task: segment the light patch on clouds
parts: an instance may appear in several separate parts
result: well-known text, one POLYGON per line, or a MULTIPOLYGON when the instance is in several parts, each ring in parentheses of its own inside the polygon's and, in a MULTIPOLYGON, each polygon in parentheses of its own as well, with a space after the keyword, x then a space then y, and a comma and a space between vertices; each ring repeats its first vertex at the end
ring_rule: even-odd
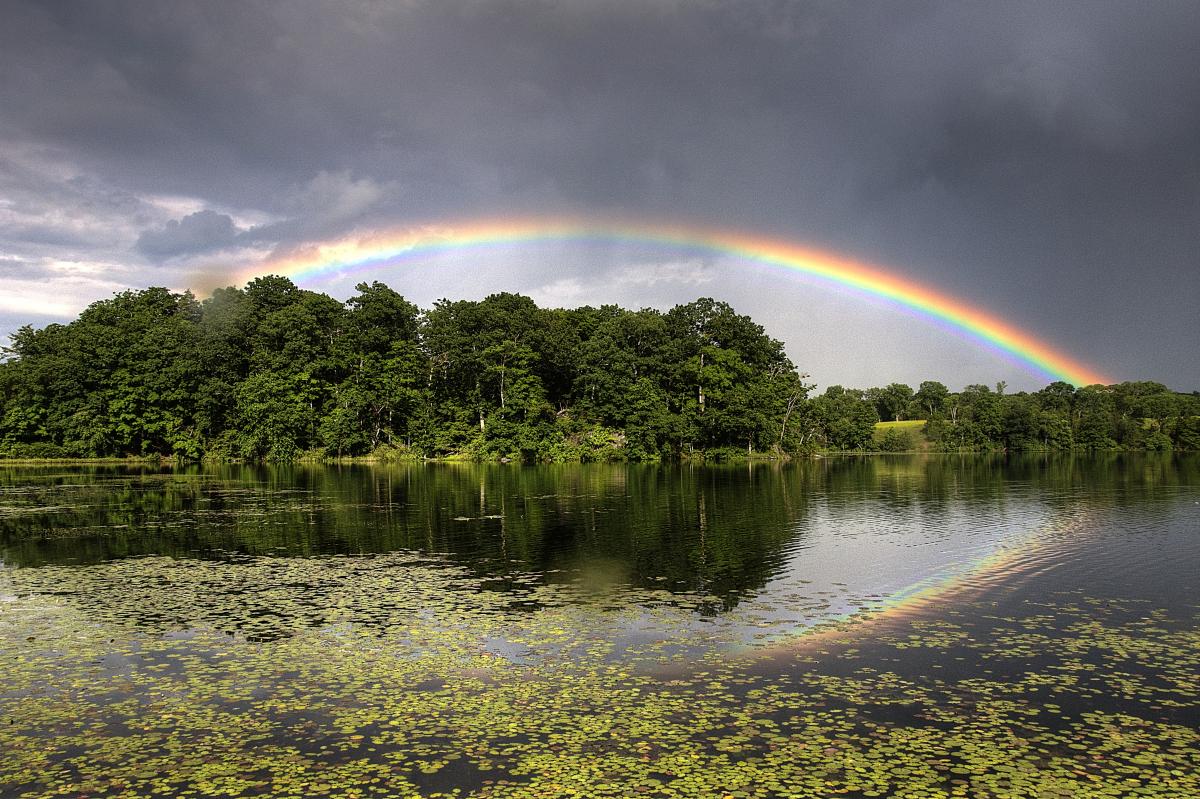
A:
MULTIPOLYGON (((45 263, 45 267, 48 271, 61 275, 83 275, 110 276, 130 271, 128 269, 112 262, 81 261, 71 260, 51 260, 45 263)), ((109 285, 112 281, 100 281, 109 285)))
POLYGON ((17 147, 0 157, 0 249, 32 262, 53 258, 72 260, 105 260, 129 262, 128 249, 136 241, 140 227, 165 219, 165 214, 133 193, 88 174, 49 152, 31 147, 17 147))
POLYGON ((321 171, 296 193, 291 205, 297 215, 308 219, 329 222, 348 220, 368 211, 385 195, 388 188, 367 177, 355 178, 348 171, 334 172, 321 171))
POLYGON ((101 277, 113 273, 111 268, 89 269, 85 264, 58 264, 46 266, 47 275, 39 279, 11 278, 0 276, 0 311, 33 316, 71 318, 98 299, 129 288, 126 284, 101 277))
POLYGON ((162 210, 166 218, 179 219, 205 210, 209 210, 229 216, 238 228, 247 229, 281 221, 285 217, 258 209, 229 207, 221 204, 211 204, 198 197, 175 195, 148 194, 142 196, 143 202, 162 210))
POLYGON ((583 282, 573 278, 564 278, 534 289, 527 294, 542 308, 567 308, 576 307, 587 304, 585 299, 589 291, 583 282))
POLYGON ((650 287, 668 284, 683 286, 697 286, 713 282, 715 277, 708 260, 700 258, 692 259, 635 263, 618 269, 613 277, 605 278, 605 282, 612 282, 629 287, 650 287))
POLYGON ((203 210, 207 207, 206 203, 200 198, 178 195, 159 195, 151 194, 143 196, 143 200, 153 206, 160 209, 171 218, 178 218, 194 214, 203 210))
POLYGON ((598 305, 614 301, 608 298, 621 297, 624 302, 649 289, 676 290, 682 291, 711 283, 715 277, 704 258, 667 261, 642 261, 614 269, 611 273, 594 273, 556 279, 529 291, 529 296, 542 307, 568 308, 586 305, 598 305))
MULTIPOLYGON (((23 312, 46 317, 76 312, 115 291, 165 285, 180 290, 191 287, 193 275, 228 273, 228 265, 263 259, 271 247, 246 238, 257 227, 277 223, 281 216, 252 208, 232 208, 184 194, 139 192, 95 175, 54 149, 17 143, 0 149, 0 292, 4 293, 4 306, 15 316, 23 312)), ((201 289, 228 284, 213 277, 201 289)))
POLYGON ((87 303, 81 305, 68 301, 57 301, 49 299, 36 287, 24 286, 0 278, 0 311, 5 311, 40 316, 67 318, 74 317, 87 303))
POLYGON ((142 227, 166 220, 165 210, 140 198, 133 192, 89 174, 61 154, 47 148, 19 145, 0 150, 0 297, 0 309, 10 318, 70 318, 98 299, 129 288, 160 285, 166 282, 129 255, 142 227))

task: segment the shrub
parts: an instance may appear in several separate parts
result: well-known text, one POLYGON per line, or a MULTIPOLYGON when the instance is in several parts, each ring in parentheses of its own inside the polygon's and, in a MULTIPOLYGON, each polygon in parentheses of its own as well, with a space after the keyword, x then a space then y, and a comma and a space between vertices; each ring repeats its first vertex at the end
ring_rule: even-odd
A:
POLYGON ((379 462, 404 462, 419 461, 423 459, 423 454, 419 451, 411 448, 402 443, 382 443, 373 449, 370 454, 373 459, 379 462))
POLYGON ((893 428, 886 431, 878 445, 880 450, 886 452, 900 452, 911 451, 915 448, 912 436, 907 431, 897 428, 893 428))
POLYGON ((74 456, 62 447, 52 443, 36 442, 34 443, 13 443, 4 452, 5 457, 24 459, 60 459, 74 456))

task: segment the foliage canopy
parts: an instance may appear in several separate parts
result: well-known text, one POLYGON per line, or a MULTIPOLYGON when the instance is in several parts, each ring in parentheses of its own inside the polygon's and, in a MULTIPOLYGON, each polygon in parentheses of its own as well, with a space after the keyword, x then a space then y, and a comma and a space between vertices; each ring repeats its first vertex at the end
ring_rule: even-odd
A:
POLYGON ((902 449, 908 436, 874 439, 876 421, 926 418, 925 438, 936 449, 1200 448, 1200 398, 1147 382, 1081 388, 1057 382, 1032 395, 973 385, 956 394, 935 381, 862 390, 833 386, 817 397, 777 340, 725 303, 707 297, 663 311, 609 306, 546 310, 520 294, 500 293, 478 301, 441 301, 423 311, 380 282, 361 283, 347 302, 300 288, 284 277, 266 275, 240 288, 221 288, 205 301, 159 288, 123 292, 89 306, 72 323, 17 330, 0 366, 0 454, 21 457, 172 456, 288 460, 303 456, 448 457, 524 460, 650 460, 687 457, 722 458, 829 450, 902 449))

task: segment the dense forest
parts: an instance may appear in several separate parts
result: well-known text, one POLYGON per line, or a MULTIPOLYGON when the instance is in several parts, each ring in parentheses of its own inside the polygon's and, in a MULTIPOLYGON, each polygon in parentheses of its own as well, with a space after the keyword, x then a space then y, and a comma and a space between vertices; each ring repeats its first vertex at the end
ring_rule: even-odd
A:
POLYGON ((718 300, 700 299, 665 312, 611 306, 545 310, 521 294, 496 294, 479 301, 441 301, 424 312, 382 283, 360 284, 347 302, 299 288, 286 278, 267 275, 239 288, 219 289, 207 300, 154 287, 94 303, 68 324, 18 330, 0 363, 0 455, 11 457, 173 456, 188 459, 284 460, 371 455, 383 459, 450 457, 531 461, 709 459, 920 447, 949 451, 1068 449, 1200 449, 1200 394, 1178 394, 1157 383, 1137 382, 1079 388, 1058 381, 1032 394, 973 384, 956 393, 937 381, 862 390, 833 386, 818 395, 764 328, 718 300), (921 424, 877 429, 879 421, 924 420, 921 424))

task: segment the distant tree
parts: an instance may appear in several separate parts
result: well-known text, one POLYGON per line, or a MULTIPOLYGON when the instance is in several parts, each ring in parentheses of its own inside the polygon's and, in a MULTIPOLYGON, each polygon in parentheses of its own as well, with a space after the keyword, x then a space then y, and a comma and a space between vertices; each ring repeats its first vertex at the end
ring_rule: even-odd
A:
POLYGON ((966 421, 970 422, 977 431, 976 436, 982 442, 1000 442, 1002 438, 1003 428, 1001 395, 995 393, 986 385, 977 384, 968 386, 958 395, 966 421))
POLYGON ((829 448, 837 450, 858 450, 868 448, 874 436, 874 427, 879 418, 874 406, 865 397, 865 392, 836 385, 828 387, 824 394, 815 399, 813 403, 829 448))
POLYGON ((1055 381, 1033 395, 1043 411, 1065 416, 1069 416, 1074 402, 1075 392, 1075 387, 1068 383, 1061 381, 1055 381))
MULTIPOLYGON (((665 313, 607 306, 542 310, 527 296, 502 292, 478 301, 440 301, 424 312, 382 283, 361 283, 346 303, 299 287, 287 278, 270 274, 238 287, 220 288, 204 301, 159 287, 123 292, 93 304, 70 323, 20 327, 0 354, 0 455, 78 456, 151 455, 286 460, 305 455, 394 455, 400 446, 412 453, 534 460, 737 456, 865 449, 874 445, 877 420, 924 417, 928 445, 944 450, 1033 449, 1200 449, 1200 393, 1179 394, 1149 380, 1078 388, 1059 381, 1031 394, 975 384, 953 394, 940 382, 924 381, 916 392, 900 382, 864 391, 832 386, 819 396, 763 327, 711 297, 679 305, 665 313)), ((911 448, 909 434, 891 429, 879 439, 885 449, 911 448)))
POLYGON ((914 393, 911 387, 898 383, 893 383, 884 388, 873 388, 867 390, 867 397, 875 406, 880 419, 891 421, 899 421, 914 399, 914 393))
POLYGON ((1026 396, 1006 397, 1001 407, 1001 439, 1004 447, 1013 450, 1024 450, 1041 448, 1045 446, 1037 403, 1026 396))
POLYGON ((926 381, 921 383, 914 397, 926 414, 926 418, 931 418, 944 411, 949 395, 949 389, 943 384, 936 381, 926 381))

